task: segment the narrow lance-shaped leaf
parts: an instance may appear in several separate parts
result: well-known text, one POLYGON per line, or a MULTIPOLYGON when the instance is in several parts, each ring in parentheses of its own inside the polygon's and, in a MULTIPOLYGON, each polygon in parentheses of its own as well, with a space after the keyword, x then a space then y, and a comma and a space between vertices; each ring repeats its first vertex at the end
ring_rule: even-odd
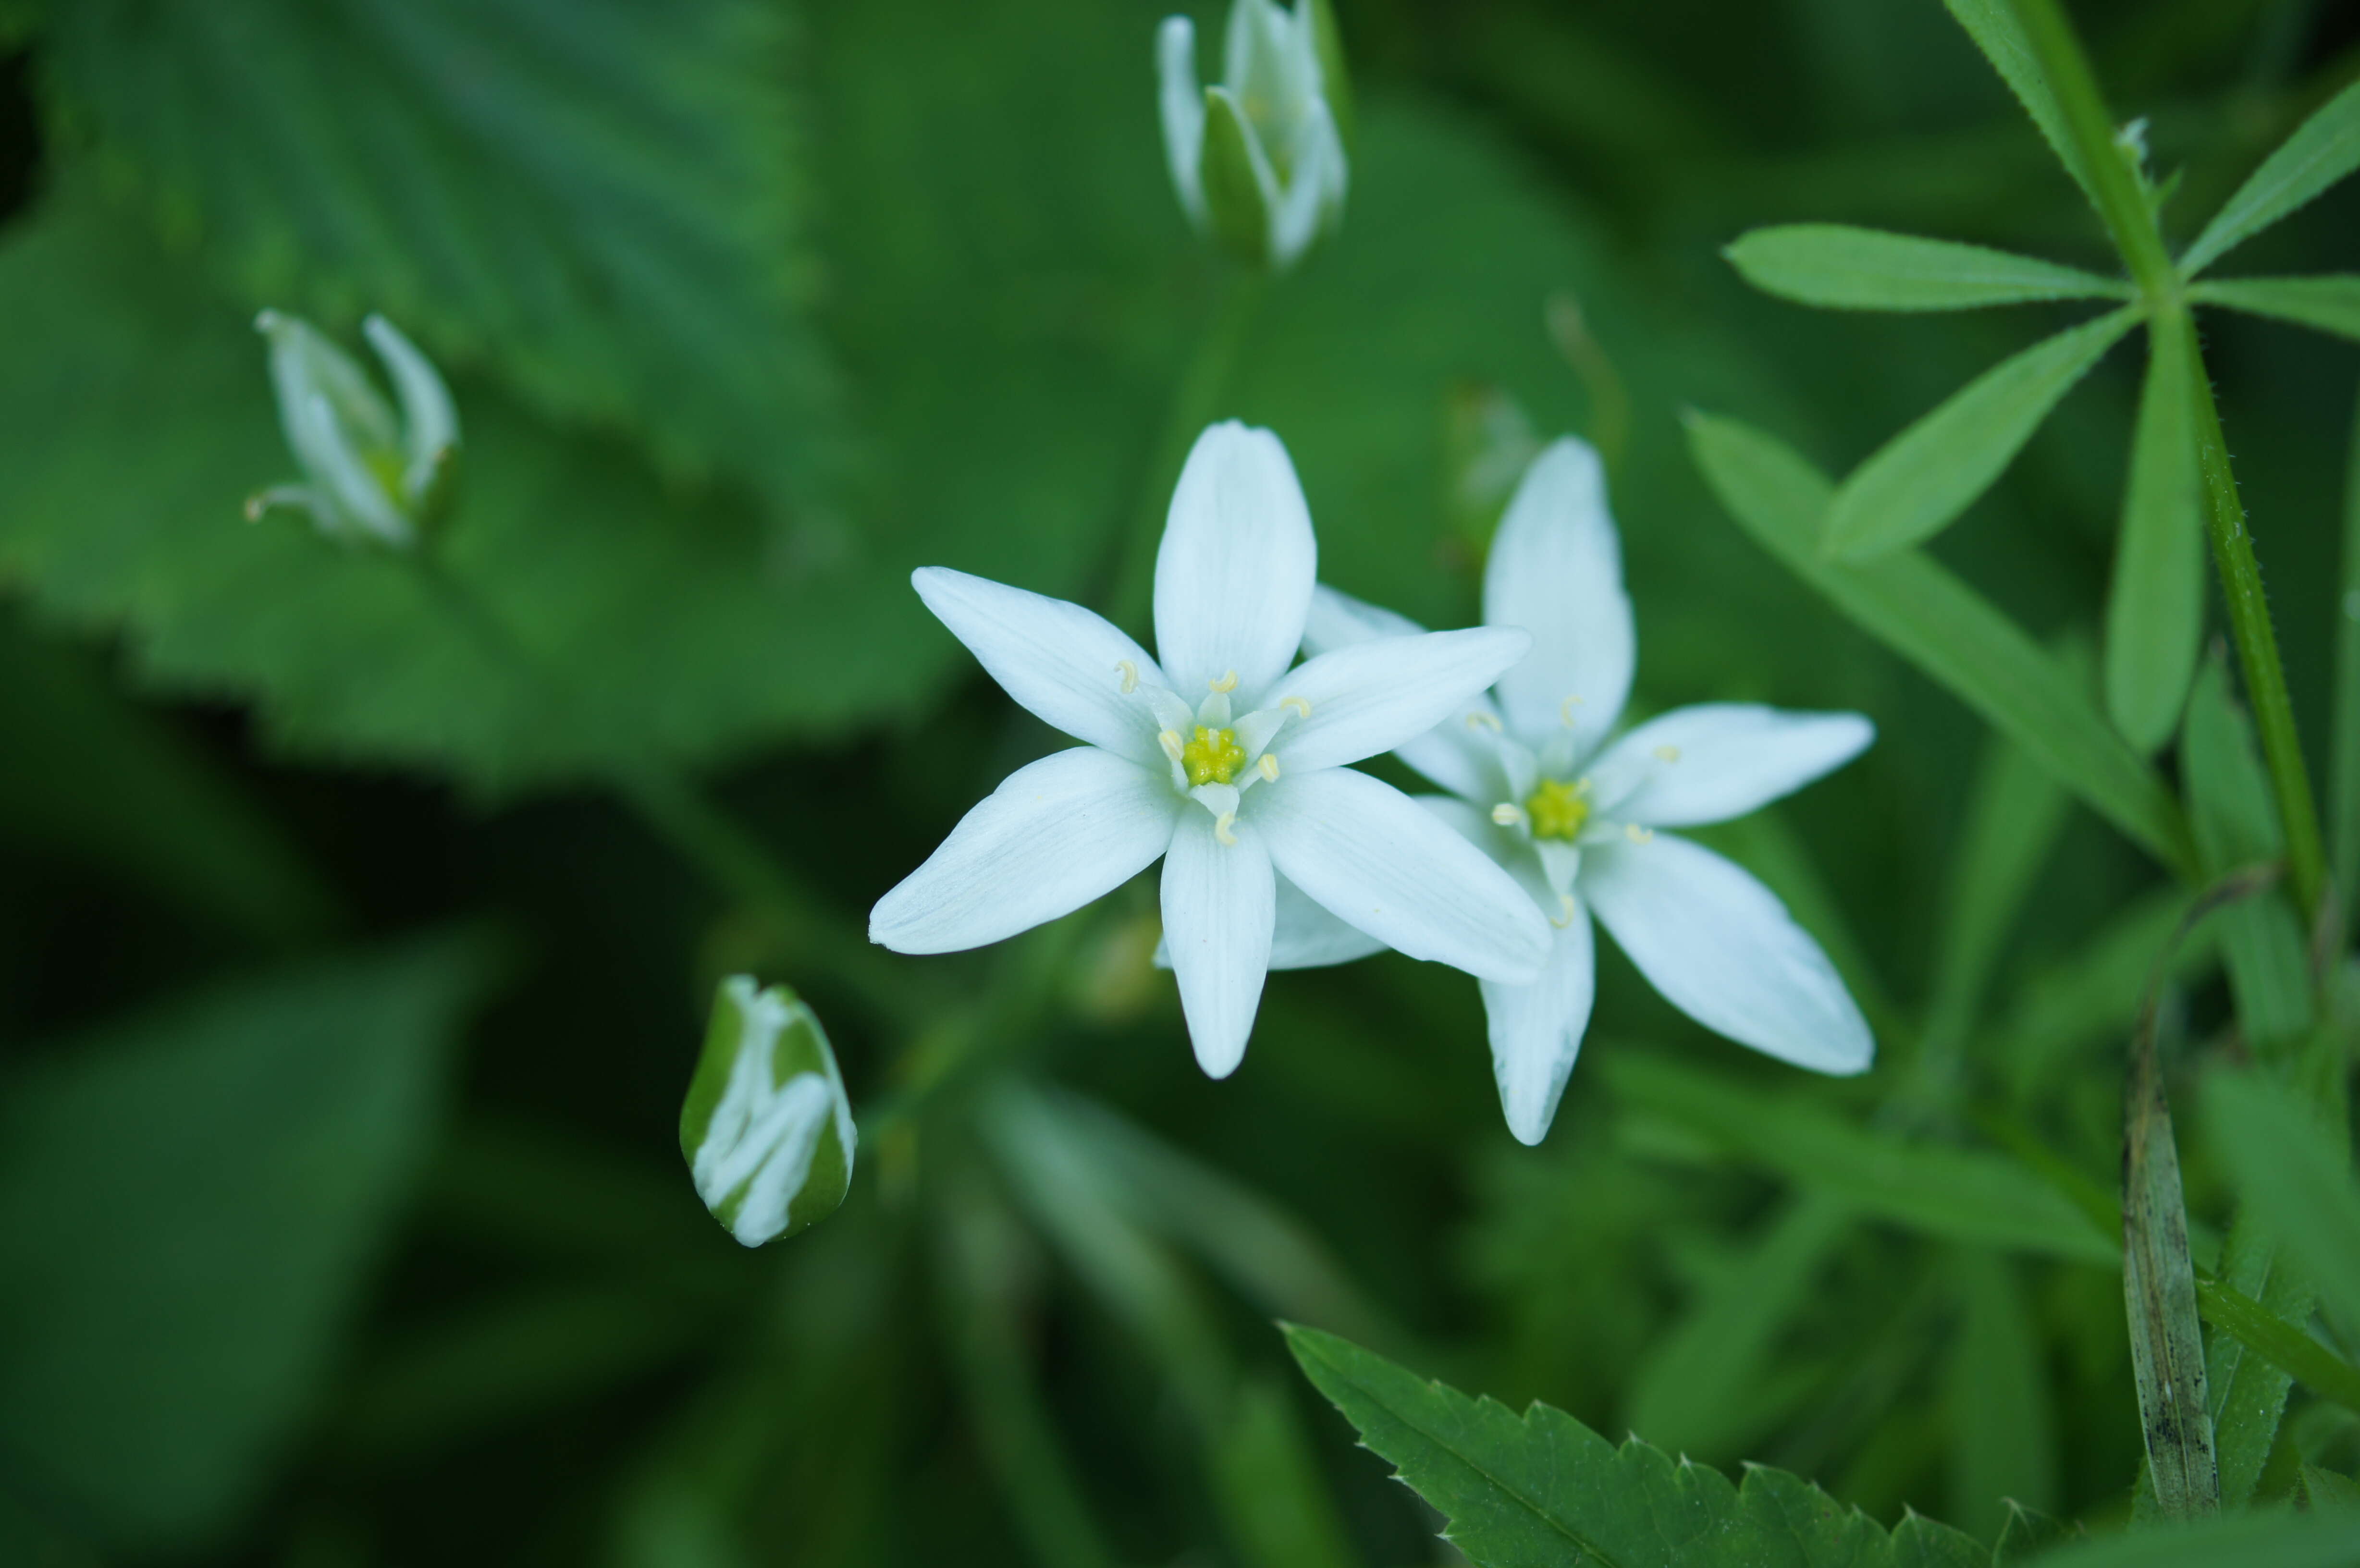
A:
POLYGON ((2143 389, 2106 615, 2104 687, 2109 713, 2123 735, 2149 752, 2165 743, 2176 726, 2196 667, 2202 640, 2204 569, 2200 474, 2195 430, 2192 350, 2186 332, 2149 332, 2150 358, 2143 389))
POLYGON ((1618 1447, 1564 1412, 1536 1402, 1520 1416, 1503 1405, 1431 1382, 1334 1335, 1289 1325, 1288 1344, 1306 1375, 1358 1430, 1364 1445, 1396 1466, 1403 1479, 1449 1520, 1445 1537, 1480 1568, 1734 1568, 1772 1563, 1810 1568, 1987 1568, 1990 1554, 1968 1537, 1912 1515, 1892 1532, 1788 1473, 1750 1465, 1739 1486, 1708 1466, 1673 1460, 1635 1437, 1618 1447))
POLYGON ((2227 1339, 2319 1396, 2360 1415, 2360 1371, 2330 1350, 2308 1331, 2242 1290, 2221 1279, 2208 1278, 2198 1280, 2199 1305, 2205 1321, 2216 1329, 2215 1340, 2227 1339))
POLYGON ((2006 82, 2070 176, 2095 202, 2092 177, 2067 126, 2065 115, 2025 33, 2010 0, 1944 0, 1950 12, 2006 82))
POLYGON ((2142 1429, 2158 1510, 2166 1519, 2187 1520, 2218 1513, 2220 1499, 2206 1364, 2187 1236, 2185 1208, 2171 1118, 2157 1061, 2158 998, 2152 994, 2135 1033, 2125 1091, 2124 1214, 2124 1288, 2142 1429))
POLYGON ((1839 488, 1825 522, 1824 547, 1830 554, 1856 559, 1874 556, 1925 539, 1949 525, 1994 483, 2059 401, 2137 321, 2138 311, 2126 307, 2058 334, 1999 364, 1904 430, 1870 457, 1839 488))
POLYGON ((2216 305, 2280 320, 2360 342, 2360 276, 2346 274, 2310 277, 2243 278, 2200 281, 2189 292, 2198 303, 2216 305))
POLYGON ((2346 1332, 2360 1327, 2360 1184, 2355 1184, 2347 1157, 2313 1113, 2283 1087, 2257 1073, 2221 1073, 2207 1083, 2204 1104, 2211 1143, 2244 1202, 2247 1203, 2318 1286, 2323 1307, 2346 1332))
POLYGON ((2344 909, 2350 911, 2360 899, 2360 410, 2356 410, 2344 494, 2341 569, 2342 589, 2336 604, 2335 671, 2332 723, 2331 835, 2332 863, 2344 909))
MULTIPOLYGON (((2292 1377, 2289 1371, 2250 1348, 2234 1330, 2213 1334, 2207 1348, 2207 1379, 2212 1397, 2216 1455, 2223 1507, 2243 1508, 2253 1496, 2277 1438, 2292 1377)), ((2310 1344, 2300 1325, 2311 1316, 2315 1296, 2306 1277, 2285 1258, 2275 1238, 2247 1213, 2239 1214, 2229 1234, 2220 1268, 2223 1281, 2259 1314, 2310 1344)), ((2217 1329, 2221 1326, 2217 1284, 2210 1300, 2204 1283, 2199 1282, 2199 1310, 2217 1329)))
POLYGON ((2183 276, 2194 276, 2235 245, 2295 212, 2360 167, 2360 82, 2355 82, 2329 101, 2274 151, 2223 207, 2184 255, 2180 264, 2183 276))
POLYGON ((2110 1268, 2116 1258, 2115 1244, 2047 1181, 2009 1159, 1994 1153, 1908 1140, 1853 1126, 1799 1095, 1768 1099, 1703 1073, 1649 1057, 1617 1055, 1600 1064, 1619 1097, 1629 1104, 1678 1122, 1724 1149, 1839 1198, 1860 1212, 1943 1238, 2036 1252, 2110 1268))
POLYGON ((856 1142, 855 1124, 832 1051, 816 1016, 784 985, 758 991, 750 975, 725 979, 716 995, 704 1050, 683 1106, 680 1138, 701 1199, 737 1240, 750 1247, 799 1232, 836 1210, 848 1191, 856 1142))
POLYGON ((1827 479, 1789 448, 1736 421, 1697 415, 1690 423, 1691 451, 1718 498, 1752 537, 1855 623, 1947 689, 2019 746, 2065 788, 2177 872, 2193 873, 2193 855, 2179 806, 2158 777, 2118 735, 2060 665, 2004 615, 1939 564, 1913 550, 1860 565, 1827 561, 1815 547, 1832 492, 1827 479))
POLYGON ((1801 303, 1826 308, 1901 311, 1942 310, 2030 301, 2081 298, 2125 298, 2127 284, 2062 265, 1972 245, 1837 224, 1797 224, 1758 229, 1742 236, 1724 252, 1748 281, 1766 292, 1801 303))

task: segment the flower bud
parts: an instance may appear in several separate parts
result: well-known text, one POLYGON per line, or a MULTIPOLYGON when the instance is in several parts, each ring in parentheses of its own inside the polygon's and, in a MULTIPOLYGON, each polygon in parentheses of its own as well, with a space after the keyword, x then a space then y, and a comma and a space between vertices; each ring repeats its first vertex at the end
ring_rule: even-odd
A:
POLYGON ((454 487, 460 439, 455 407, 437 370, 420 350, 381 316, 369 316, 363 332, 385 365, 399 409, 389 404, 357 361, 304 321, 268 309, 257 317, 256 327, 268 340, 270 372, 285 438, 306 478, 303 484, 275 486, 254 496, 246 506, 250 519, 280 506, 307 512, 323 535, 406 550, 448 512, 454 487))
POLYGON ((801 1231, 835 1211, 848 1192, 856 1142, 855 1126, 831 1048, 815 1015, 785 986, 758 990, 750 975, 726 979, 718 989, 702 1055, 682 1109, 681 1146, 700 1196, 711 1213, 742 1244, 751 1247, 801 1231))
POLYGON ((1157 44, 1162 118, 1171 172, 1181 204, 1193 224, 1248 265, 1282 272, 1299 259, 1317 236, 1339 223, 1348 185, 1349 91, 1338 34, 1327 0, 1298 0, 1291 12, 1269 0, 1234 0, 1226 28, 1223 82, 1201 88, 1196 76, 1194 25, 1185 16, 1168 16, 1160 28, 1157 44))

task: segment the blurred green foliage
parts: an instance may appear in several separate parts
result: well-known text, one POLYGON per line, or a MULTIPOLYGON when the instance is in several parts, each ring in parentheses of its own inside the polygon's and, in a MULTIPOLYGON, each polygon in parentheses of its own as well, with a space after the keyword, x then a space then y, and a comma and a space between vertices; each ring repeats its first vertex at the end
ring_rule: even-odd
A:
MULTIPOLYGON (((1430 1519, 1296 1377, 1272 1318, 1332 1330, 1408 1367, 1723 1467, 1760 1459, 1893 1526, 1913 1507, 1992 1544, 2030 1539, 2024 1508, 2102 1527, 2128 1518, 2142 1453, 2113 1234, 2124 1040, 2187 898, 2138 844, 2216 873, 2268 850, 2269 808, 2218 678, 2166 770, 2192 796, 2191 850, 2146 766, 2100 725, 2095 646, 2141 375, 2133 354, 2102 362, 1963 519, 1907 561, 1816 564, 1911 637, 1998 651, 1948 690, 1830 611, 1768 525, 1720 506, 1677 416, 1708 408, 1787 442, 1785 474, 1824 487, 1973 376, 2072 318, 2063 306, 1896 320, 1803 310, 1748 290, 1719 248, 1761 223, 1871 223, 2114 269, 2081 193, 1938 0, 1342 3, 1360 120, 1343 232, 1253 301, 1210 408, 1278 430, 1310 495, 1328 581, 1439 626, 1472 620, 1482 538, 1522 441, 1575 430, 1606 448, 1642 636, 1641 702, 1748 699, 1870 713, 1881 739, 1863 761, 1765 818, 1708 835, 1769 881, 1834 955, 1879 1029, 1879 1067, 1859 1081, 1806 1080, 1702 1035, 1610 956, 1590 1040, 1547 1145, 1523 1149, 1500 1127, 1472 983, 1399 958, 1273 978, 1244 1071, 1216 1085, 1193 1067, 1141 888, 989 954, 858 961, 863 913, 1002 772, 1050 746, 921 610, 906 573, 929 561, 1104 603, 1169 491, 1164 428, 1196 344, 1239 301, 1175 209, 1155 134, 1149 4, 433 3, 0 5, 0 1496, 6 1562, 1269 1564, 1434 1562, 1430 1519), (249 492, 288 474, 251 315, 272 304, 344 334, 381 309, 453 370, 468 445, 438 578, 238 513, 249 492), (710 1223, 672 1150, 713 980, 739 968, 792 982, 825 1019, 865 1127, 851 1199, 785 1248, 743 1253, 710 1223), (704 772, 793 878, 768 901, 706 887, 622 802, 665 768, 704 772)), ((2117 110, 2144 115, 2180 240, 2360 63, 2354 17, 2312 0, 2094 0, 2075 9, 2117 110)), ((2284 1106, 2188 1089, 2248 1047, 2348 1066, 2351 1022, 2287 1000, 2302 933, 2259 903, 2223 910, 2178 949, 2165 994, 2197 1263, 2282 1315, 2311 1299, 2227 1220, 2233 1190, 2300 1197, 2261 1157, 2284 1106)), ((2207 315, 2207 343, 2313 765, 2324 758, 2354 371, 2349 350, 2276 323, 2207 315)), ((2212 1392, 2273 1409, 2235 1483, 2264 1497, 2336 1497, 2360 1462, 2360 1414, 2222 1359, 2212 1392)), ((2360 195, 2349 183, 2237 252, 2238 272, 2350 270, 2360 195)), ((2286 1232, 2300 1257, 2336 1247, 2342 1207, 2286 1232)))

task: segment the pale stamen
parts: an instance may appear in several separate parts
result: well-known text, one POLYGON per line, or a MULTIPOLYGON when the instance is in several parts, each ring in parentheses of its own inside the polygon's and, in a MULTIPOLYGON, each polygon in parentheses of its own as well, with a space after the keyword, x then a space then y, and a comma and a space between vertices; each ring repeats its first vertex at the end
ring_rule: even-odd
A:
POLYGON ((1182 739, 1176 731, 1167 728, 1159 732, 1157 738, 1162 748, 1173 763, 1179 764, 1183 761, 1184 748, 1182 739))
POLYGON ((1659 760, 1667 764, 1678 762, 1681 754, 1677 746, 1667 745, 1655 747, 1654 754, 1659 760))
POLYGON ((1575 721, 1571 712, 1572 708, 1583 703, 1583 698, 1578 694, 1568 694, 1560 704, 1560 721, 1562 725, 1569 729, 1575 726, 1575 721))
POLYGON ((1226 845, 1235 845, 1239 841, 1231 831, 1236 820, 1236 812, 1223 812, 1215 819, 1214 831, 1218 842, 1226 845))
POLYGON ((1624 829, 1626 838, 1634 844, 1644 844, 1648 842, 1655 836, 1654 830, 1636 823, 1627 823, 1624 829))
POLYGON ((1208 688, 1212 692, 1224 693, 1233 691, 1239 685, 1240 678, 1234 670, 1226 672, 1221 678, 1208 681, 1208 688))
POLYGON ((1557 929, 1568 929, 1578 916, 1578 907, 1574 898, 1570 894, 1559 894, 1561 911, 1559 916, 1551 918, 1551 924, 1557 929))
POLYGON ((1280 778, 1280 766, 1274 754, 1266 752, 1258 759, 1257 768, 1262 778, 1268 781, 1274 782, 1280 778))
POLYGON ((1524 825, 1526 820, 1526 813, 1513 803, 1502 802, 1491 808, 1491 818, 1495 824, 1505 827, 1524 825))
POLYGON ((1469 729, 1487 728, 1496 734, 1503 732, 1503 725, 1497 716, 1484 711, 1472 711, 1467 714, 1466 723, 1469 729))
POLYGON ((1290 696, 1281 701, 1278 706, 1294 710, 1301 719, 1306 720, 1311 716, 1312 708, 1307 700, 1298 696, 1290 696))
POLYGON ((1134 662, 1128 660, 1119 660, 1116 666, 1121 674, 1120 692, 1125 695, 1132 694, 1138 690, 1139 681, 1137 668, 1134 662))

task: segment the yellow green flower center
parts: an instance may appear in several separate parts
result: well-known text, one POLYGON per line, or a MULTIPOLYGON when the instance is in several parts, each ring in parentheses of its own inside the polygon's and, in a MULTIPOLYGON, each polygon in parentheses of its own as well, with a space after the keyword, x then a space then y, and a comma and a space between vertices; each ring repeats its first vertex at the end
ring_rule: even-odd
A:
POLYGON ((1197 725, 1182 748, 1181 763, 1189 785, 1230 784, 1238 771, 1245 766, 1246 756, 1232 729, 1197 725))
POLYGON ((1587 798, 1587 780, 1569 785, 1557 780, 1544 780, 1524 804, 1535 837, 1575 841, 1590 814, 1591 809, 1587 798))

